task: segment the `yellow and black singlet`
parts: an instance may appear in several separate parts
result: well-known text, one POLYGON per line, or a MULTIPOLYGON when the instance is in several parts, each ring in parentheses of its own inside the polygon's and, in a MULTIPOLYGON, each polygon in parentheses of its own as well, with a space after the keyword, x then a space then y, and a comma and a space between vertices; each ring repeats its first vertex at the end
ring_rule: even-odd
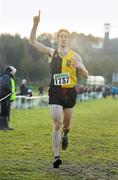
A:
POLYGON ((59 54, 57 49, 56 51, 55 49, 55 51, 52 58, 50 65, 51 81, 50 85, 59 86, 63 88, 70 88, 74 87, 77 83, 77 68, 76 68, 73 66, 75 62, 74 61, 74 56, 75 52, 72 50, 69 51, 67 55, 62 58, 59 54))

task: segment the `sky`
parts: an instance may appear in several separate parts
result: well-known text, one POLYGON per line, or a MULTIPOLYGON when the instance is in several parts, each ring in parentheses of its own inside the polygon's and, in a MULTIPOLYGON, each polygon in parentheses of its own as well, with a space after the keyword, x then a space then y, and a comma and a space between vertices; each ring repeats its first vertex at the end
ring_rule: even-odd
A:
POLYGON ((0 0, 0 33, 8 33, 13 35, 15 34, 19 34, 23 37, 29 38, 29 35, 32 27, 33 21, 33 16, 38 15, 38 11, 41 10, 41 20, 37 31, 37 35, 44 32, 51 33, 57 32, 61 28, 65 28, 72 32, 82 33, 86 35, 91 34, 96 37, 104 37, 104 24, 109 22, 111 26, 110 31, 110 38, 118 38, 118 0, 0 0))

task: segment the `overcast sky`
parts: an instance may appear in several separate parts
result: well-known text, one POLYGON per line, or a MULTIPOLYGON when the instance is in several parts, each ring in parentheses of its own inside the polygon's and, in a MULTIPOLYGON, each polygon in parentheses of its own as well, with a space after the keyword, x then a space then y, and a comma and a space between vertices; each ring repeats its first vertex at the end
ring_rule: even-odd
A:
POLYGON ((38 30, 37 34, 44 32, 56 32, 61 28, 67 28, 70 32, 75 31, 79 33, 83 33, 87 35, 91 34, 97 37, 104 37, 104 23, 110 23, 111 25, 110 38, 118 37, 118 0, 0 0, 0 34, 3 33, 8 33, 13 34, 17 33, 21 35, 21 37, 29 37, 29 35, 32 25, 32 20, 33 16, 38 14, 39 8, 41 11, 41 19, 40 26, 38 30))

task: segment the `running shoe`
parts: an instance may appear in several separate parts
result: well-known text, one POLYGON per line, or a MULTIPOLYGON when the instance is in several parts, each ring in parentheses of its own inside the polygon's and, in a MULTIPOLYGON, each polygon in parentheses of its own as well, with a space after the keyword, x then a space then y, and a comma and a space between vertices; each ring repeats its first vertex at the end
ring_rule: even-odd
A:
POLYGON ((55 168, 59 168, 59 167, 62 163, 62 161, 59 157, 57 160, 56 158, 54 162, 53 163, 53 167, 55 168))

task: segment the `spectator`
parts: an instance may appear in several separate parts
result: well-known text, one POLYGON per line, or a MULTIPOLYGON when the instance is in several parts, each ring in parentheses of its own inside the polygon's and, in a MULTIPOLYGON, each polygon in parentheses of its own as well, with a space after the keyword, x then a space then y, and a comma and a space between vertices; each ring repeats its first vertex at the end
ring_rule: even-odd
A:
POLYGON ((44 88, 45 87, 41 86, 38 88, 39 94, 40 95, 44 95, 44 88))
POLYGON ((14 130, 12 127, 11 129, 9 125, 10 123, 10 116, 11 106, 11 102, 13 102, 14 101, 16 97, 15 92, 15 83, 13 78, 16 72, 16 68, 15 68, 12 66, 7 66, 9 67, 5 67, 5 69, 3 75, 1 75, 0 80, 0 130, 14 130))
POLYGON ((32 97, 33 95, 32 87, 29 87, 27 91, 27 95, 28 97, 32 97))
POLYGON ((20 87, 20 91, 19 95, 23 96, 27 96, 28 92, 27 80, 25 79, 23 79, 20 87))

